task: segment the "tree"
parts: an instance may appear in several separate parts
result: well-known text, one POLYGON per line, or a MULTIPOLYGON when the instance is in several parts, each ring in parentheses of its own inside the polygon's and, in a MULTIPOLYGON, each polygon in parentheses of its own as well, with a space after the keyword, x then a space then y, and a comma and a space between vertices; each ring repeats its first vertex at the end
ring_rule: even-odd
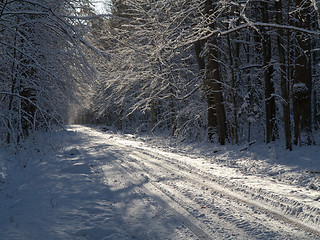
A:
POLYGON ((1 1, 0 6, 0 53, 0 61, 2 66, 8 66, 2 72, 0 80, 1 87, 0 94, 2 98, 0 114, 0 127, 4 130, 1 139, 6 139, 7 143, 13 142, 17 143, 23 138, 28 136, 30 132, 43 127, 50 128, 50 122, 60 123, 66 116, 66 104, 76 97, 75 92, 69 89, 77 89, 77 81, 86 75, 90 70, 83 54, 87 45, 81 35, 80 27, 82 26, 81 20, 76 15, 81 4, 70 1, 33 1, 29 0, 21 1, 15 0, 11 1, 1 1))
POLYGON ((113 13, 114 16, 106 20, 105 34, 101 35, 109 47, 105 50, 110 57, 101 75, 101 80, 99 89, 103 89, 100 95, 96 100, 100 114, 99 118, 107 118, 112 107, 114 116, 110 118, 119 127, 118 123, 129 123, 130 127, 139 129, 143 126, 152 132, 157 129, 170 130, 171 135, 179 136, 178 132, 188 132, 184 129, 195 122, 191 119, 185 119, 186 114, 181 112, 190 103, 188 98, 182 97, 195 89, 199 79, 198 75, 195 79, 188 77, 194 74, 193 69, 197 65, 189 59, 193 58, 191 50, 186 51, 177 39, 181 39, 187 32, 186 27, 186 14, 174 15, 179 11, 189 11, 187 2, 181 5, 184 1, 176 2, 160 2, 156 4, 152 1, 133 1, 129 2, 120 1, 113 13), (139 118, 138 126, 128 122, 129 118, 139 118), (123 13, 118 10, 127 9, 123 13), (112 47, 107 43, 112 43, 112 47))
MULTIPOLYGON (((217 58, 219 58, 218 53, 216 49, 217 43, 217 36, 213 35, 206 38, 205 41, 205 46, 207 53, 207 60, 205 61, 199 57, 201 45, 199 40, 196 41, 195 49, 197 58, 198 66, 200 70, 205 69, 205 77, 204 86, 206 93, 208 108, 207 106, 208 124, 208 137, 210 141, 214 141, 214 135, 218 133, 218 138, 220 143, 224 146, 227 136, 227 132, 225 114, 225 109, 223 97, 222 92, 219 66, 217 58)), ((218 3, 210 0, 206 0, 204 4, 204 15, 206 19, 203 20, 207 22, 208 28, 212 31, 214 31, 217 20, 215 14, 217 13, 218 3)))
MULTIPOLYGON (((312 85, 311 62, 311 47, 310 36, 300 32, 296 32, 295 61, 293 95, 294 128, 294 144, 307 144, 309 145, 313 142, 312 137, 312 109, 311 105, 312 93, 312 85)), ((303 29, 310 30, 310 25, 311 3, 307 1, 297 0, 295 2, 297 11, 296 12, 296 17, 295 26, 303 29)))
POLYGON ((317 55, 319 13, 317 3, 310 1, 255 1, 251 0, 243 2, 206 0, 201 2, 194 0, 163 1, 113 0, 113 11, 110 17, 95 25, 100 39, 94 44, 104 51, 104 63, 98 65, 101 70, 93 105, 95 118, 116 125, 120 128, 135 131, 145 128, 152 133, 157 130, 185 139, 194 136, 207 136, 210 142, 216 139, 223 145, 227 140, 237 144, 242 142, 256 140, 268 143, 278 139, 280 130, 285 133, 286 148, 292 150, 292 124, 295 143, 305 144, 312 140, 312 128, 316 127, 319 106, 317 98, 319 94, 311 94, 319 84, 315 77, 320 67, 315 64, 317 55))
MULTIPOLYGON (((263 65, 264 71, 265 93, 265 97, 266 131, 266 142, 269 143, 272 141, 275 141, 277 135, 276 118, 276 114, 275 91, 274 84, 272 79, 273 71, 273 66, 271 62, 272 49, 271 40, 271 36, 267 33, 268 27, 262 29, 262 45, 263 65)), ((268 2, 262 2, 261 4, 262 22, 267 24, 270 22, 269 15, 269 11, 270 11, 268 2)))
MULTIPOLYGON (((288 64, 286 64, 289 60, 288 58, 286 62, 286 53, 284 40, 284 36, 289 34, 288 30, 286 32, 281 28, 277 28, 277 45, 279 58, 281 85, 282 106, 283 112, 283 118, 285 137, 286 145, 286 149, 292 150, 292 144, 291 127, 290 104, 289 90, 288 77, 289 79, 288 72, 288 64)), ((275 3, 276 17, 276 23, 280 25, 286 19, 283 15, 283 1, 281 0, 275 3)), ((285 24, 288 24, 287 20, 285 24)))

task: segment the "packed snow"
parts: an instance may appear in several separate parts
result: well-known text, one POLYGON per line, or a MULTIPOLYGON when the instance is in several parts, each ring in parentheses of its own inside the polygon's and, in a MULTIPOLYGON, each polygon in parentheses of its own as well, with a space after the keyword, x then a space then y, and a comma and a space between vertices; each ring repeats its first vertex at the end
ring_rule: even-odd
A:
POLYGON ((85 126, 74 125, 66 127, 66 131, 57 131, 40 135, 34 140, 30 139, 18 147, 0 148, 0 239, 95 239, 99 240, 116 239, 320 239, 320 146, 310 146, 298 147, 291 152, 276 143, 267 145, 253 142, 245 146, 221 146, 210 143, 182 143, 173 138, 150 137, 131 134, 122 135, 101 126, 85 126))

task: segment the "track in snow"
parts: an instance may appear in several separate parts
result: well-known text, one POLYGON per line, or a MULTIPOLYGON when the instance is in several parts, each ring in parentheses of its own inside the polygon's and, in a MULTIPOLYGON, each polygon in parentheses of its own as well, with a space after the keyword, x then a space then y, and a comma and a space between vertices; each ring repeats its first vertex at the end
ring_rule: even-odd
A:
MULTIPOLYGON (((105 184, 116 189, 128 189, 130 185, 130 194, 136 194, 141 197, 146 196, 139 203, 139 196, 136 203, 141 205, 141 211, 146 205, 153 208, 158 215, 145 220, 151 221, 157 218, 175 224, 178 231, 171 236, 182 239, 186 238, 193 239, 300 239, 311 239, 320 238, 320 233, 315 226, 320 220, 314 215, 315 209, 311 206, 263 189, 255 189, 240 182, 232 181, 219 175, 205 171, 190 164, 190 159, 185 162, 185 156, 171 155, 158 150, 137 145, 132 141, 84 127, 79 126, 72 128, 91 140, 86 146, 77 146, 82 153, 90 157, 99 156, 99 160, 96 160, 96 168, 102 169, 102 174, 105 178, 105 184), (103 162, 103 154, 113 156, 113 161, 103 162)), ((125 219, 133 226, 132 231, 137 230, 135 221, 140 219, 130 219, 130 213, 125 219)), ((165 233, 161 229, 159 234, 155 233, 146 237, 164 237, 165 233)), ((130 206, 127 211, 132 211, 136 207, 130 206)), ((218 172, 224 168, 217 168, 218 172)), ((235 175, 233 179, 238 179, 235 175)))

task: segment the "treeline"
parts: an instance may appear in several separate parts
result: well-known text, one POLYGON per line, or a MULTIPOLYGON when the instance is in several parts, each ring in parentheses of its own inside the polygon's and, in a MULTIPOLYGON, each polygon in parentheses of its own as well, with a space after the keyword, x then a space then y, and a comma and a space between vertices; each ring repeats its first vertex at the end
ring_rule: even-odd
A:
POLYGON ((82 1, 62 0, 1 0, 0 5, 0 143, 16 144, 35 130, 42 128, 50 128, 51 124, 63 123, 67 116, 67 109, 70 103, 78 100, 79 88, 85 81, 90 70, 85 55, 88 50, 82 36, 84 24, 81 19, 81 13, 86 7, 86 3, 82 1))
POLYGON ((2 143, 17 143, 32 132, 40 128, 50 128, 51 124, 68 122, 90 123, 98 122, 115 126, 124 131, 156 133, 160 132, 174 136, 181 140, 191 139, 236 144, 256 140, 268 143, 281 138, 287 149, 292 149, 292 145, 315 144, 314 134, 318 131, 320 119, 319 107, 320 81, 319 50, 320 21, 319 2, 311 0, 245 1, 183 0, 144 1, 136 0, 111 0, 110 12, 104 16, 95 16, 90 0, 23 0, 2 0, 0 4, 0 137, 2 143), (93 71, 92 67, 96 68, 98 75, 93 71))
POLYGON ((284 141, 287 149, 292 149, 292 145, 313 144, 315 141, 313 133, 318 130, 320 117, 319 110, 319 91, 320 87, 319 72, 319 24, 320 20, 319 3, 311 0, 245 1, 220 1, 208 0, 204 1, 188 0, 164 1, 112 0, 111 16, 91 21, 92 31, 97 38, 95 44, 105 53, 105 57, 96 62, 100 75, 99 81, 94 86, 91 106, 87 110, 96 121, 114 125, 121 129, 132 129, 136 131, 168 131, 182 140, 188 138, 217 141, 223 144, 230 142, 235 144, 257 140, 262 140, 268 143, 280 138, 284 141))

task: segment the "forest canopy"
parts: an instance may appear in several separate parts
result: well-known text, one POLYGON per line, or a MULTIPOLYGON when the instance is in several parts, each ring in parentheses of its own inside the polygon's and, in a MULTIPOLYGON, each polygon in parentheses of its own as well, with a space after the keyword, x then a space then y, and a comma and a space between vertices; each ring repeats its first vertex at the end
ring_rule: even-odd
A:
POLYGON ((120 131, 151 134, 162 133, 173 136, 182 141, 187 139, 236 144, 255 141, 264 141, 268 143, 278 140, 283 141, 287 149, 292 149, 292 145, 308 145, 316 143, 315 134, 319 128, 320 115, 319 110, 320 68, 319 63, 320 3, 314 0, 243 1, 185 0, 144 0, 111 0, 109 8, 110 14, 96 16, 90 1, 34 1, 1 1, 0 6, 0 62, 1 100, 0 125, 3 141, 17 140, 38 128, 50 125, 49 121, 64 122, 72 116, 72 123, 101 123, 117 127, 120 131))
POLYGON ((16 143, 38 129, 45 128, 50 128, 51 124, 62 124, 66 118, 66 111, 69 102, 73 102, 77 98, 79 85, 85 80, 84 76, 91 72, 86 55, 87 48, 83 38, 84 25, 77 16, 85 6, 80 1, 54 0, 26 0, 22 1, 14 0, 2 0, 0 4, 0 83, 1 87, 0 94, 0 125, 1 141, 8 143, 16 143))

